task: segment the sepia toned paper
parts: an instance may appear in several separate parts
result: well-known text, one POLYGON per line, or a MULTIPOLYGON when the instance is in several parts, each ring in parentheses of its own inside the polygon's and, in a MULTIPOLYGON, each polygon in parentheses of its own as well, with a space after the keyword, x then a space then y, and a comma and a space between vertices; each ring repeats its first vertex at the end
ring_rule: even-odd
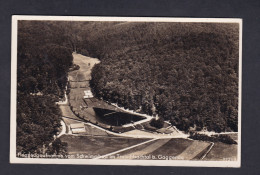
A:
POLYGON ((101 17, 57 16, 12 16, 12 55, 10 161, 12 163, 119 165, 156 166, 188 166, 211 167, 240 167, 241 161, 241 144, 242 42, 242 20, 226 18, 167 18, 145 17, 101 17))

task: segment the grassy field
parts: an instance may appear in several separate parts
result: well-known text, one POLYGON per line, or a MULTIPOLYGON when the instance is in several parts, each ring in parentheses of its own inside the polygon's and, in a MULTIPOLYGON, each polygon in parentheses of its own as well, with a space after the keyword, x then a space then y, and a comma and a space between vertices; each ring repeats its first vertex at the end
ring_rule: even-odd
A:
POLYGON ((149 139, 124 138, 120 137, 102 137, 82 136, 77 136, 65 135, 60 138, 63 142, 67 142, 68 144, 68 154, 80 154, 99 155, 103 155, 134 145, 145 141, 149 139))
POLYGON ((76 116, 74 114, 71 110, 69 106, 64 106, 60 105, 60 108, 62 112, 62 116, 73 119, 75 119, 79 120, 80 119, 76 116))
POLYGON ((70 85, 71 89, 78 88, 86 88, 83 90, 90 90, 89 85, 89 81, 85 81, 81 82, 70 82, 70 85))
POLYGON ((118 112, 121 111, 120 109, 108 104, 108 103, 105 102, 96 98, 93 98, 89 99, 85 99, 86 104, 90 107, 97 107, 111 110, 118 111, 118 112))
POLYGON ((63 120, 68 127, 70 124, 80 123, 82 122, 74 120, 67 118, 63 117, 63 120))
POLYGON ((195 158, 203 152, 207 151, 205 150, 212 144, 209 142, 207 142, 194 140, 182 153, 176 156, 176 159, 185 160, 191 160, 195 158))
POLYGON ((208 161, 212 160, 216 161, 231 160, 236 160, 237 158, 237 146, 238 145, 234 144, 231 145, 219 142, 217 144, 216 142, 212 149, 204 159, 204 160, 208 160, 208 161))
POLYGON ((87 124, 85 124, 86 133, 87 135, 100 136, 108 136, 107 132, 106 132, 95 127, 91 126, 87 124))
MULTIPOLYGON (((150 121, 146 122, 145 122, 141 124, 143 127, 145 129, 149 131, 154 132, 166 133, 167 132, 166 128, 170 126, 168 123, 164 122, 162 129, 159 129, 150 125, 150 121)), ((173 130, 172 131, 173 133, 173 130)))
MULTIPOLYGON (((153 141, 152 141, 141 145, 128 150, 126 150, 114 155, 116 158, 117 159, 123 159, 117 156, 120 155, 121 157, 125 157, 125 158, 130 155, 134 155, 134 153, 139 152, 147 148, 148 147, 149 147, 155 143, 156 142, 158 141, 157 140, 153 141)), ((110 157, 105 157, 108 158, 110 157)), ((129 159, 131 159, 130 157, 129 159)))
POLYGON ((120 156, 118 156, 118 159, 124 159, 128 158, 133 159, 143 159, 143 156, 148 155, 145 157, 149 157, 149 159, 151 158, 150 153, 154 151, 164 145, 172 139, 159 139, 152 142, 146 143, 148 144, 140 145, 139 147, 123 152, 120 153, 120 156))
POLYGON ((80 66, 80 69, 78 70, 73 71, 69 73, 69 77, 71 81, 82 81, 89 80, 91 77, 90 72, 91 74, 91 70, 96 63, 97 65, 100 61, 97 59, 88 57, 78 54, 73 54, 74 59, 73 60, 74 64, 76 64, 80 66))
POLYGON ((84 90, 87 90, 83 88, 74 88, 76 89, 71 89, 70 92, 69 97, 70 95, 70 100, 79 100, 83 99, 84 94, 84 90))
POLYGON ((167 159, 166 155, 167 156, 171 156, 174 160, 176 156, 180 154, 187 148, 191 145, 193 141, 191 140, 184 139, 180 139, 176 138, 178 139, 172 139, 164 145, 156 150, 150 153, 152 155, 154 155, 157 160, 162 159, 167 159))
POLYGON ((200 155, 204 154, 210 144, 206 142, 196 141, 184 139, 176 138, 178 139, 159 139, 139 146, 119 153, 114 155, 117 159, 143 159, 164 160, 191 160, 198 155, 200 155))
POLYGON ((228 134, 234 141, 238 142, 238 134, 236 133, 232 134, 228 134))

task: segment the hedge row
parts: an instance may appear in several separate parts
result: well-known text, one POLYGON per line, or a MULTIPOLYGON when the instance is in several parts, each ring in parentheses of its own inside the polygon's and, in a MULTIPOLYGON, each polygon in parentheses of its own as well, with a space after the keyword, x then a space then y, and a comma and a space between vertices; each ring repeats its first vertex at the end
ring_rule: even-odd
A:
POLYGON ((237 142, 232 139, 229 135, 216 135, 208 136, 204 134, 192 133, 191 133, 189 137, 190 138, 196 140, 208 141, 213 142, 220 142, 228 144, 237 144, 237 142))

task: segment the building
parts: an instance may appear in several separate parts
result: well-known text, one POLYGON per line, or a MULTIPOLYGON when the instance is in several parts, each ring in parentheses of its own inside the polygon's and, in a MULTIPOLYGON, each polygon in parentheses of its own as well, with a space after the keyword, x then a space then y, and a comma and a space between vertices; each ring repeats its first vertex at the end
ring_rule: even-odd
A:
POLYGON ((70 124, 70 128, 73 134, 83 133, 86 132, 85 128, 84 123, 73 123, 75 124, 70 124))
POLYGON ((89 98, 93 98, 93 95, 91 91, 90 90, 86 90, 85 92, 84 90, 84 95, 85 93, 84 97, 85 99, 89 98))

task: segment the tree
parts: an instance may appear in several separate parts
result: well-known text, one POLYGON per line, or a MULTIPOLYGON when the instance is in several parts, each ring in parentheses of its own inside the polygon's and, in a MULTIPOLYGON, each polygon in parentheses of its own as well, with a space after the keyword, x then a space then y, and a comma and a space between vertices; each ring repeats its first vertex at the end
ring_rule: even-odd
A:
POLYGON ((153 119, 151 120, 150 125, 159 129, 163 127, 164 123, 164 119, 162 118, 157 119, 159 120, 153 119))

